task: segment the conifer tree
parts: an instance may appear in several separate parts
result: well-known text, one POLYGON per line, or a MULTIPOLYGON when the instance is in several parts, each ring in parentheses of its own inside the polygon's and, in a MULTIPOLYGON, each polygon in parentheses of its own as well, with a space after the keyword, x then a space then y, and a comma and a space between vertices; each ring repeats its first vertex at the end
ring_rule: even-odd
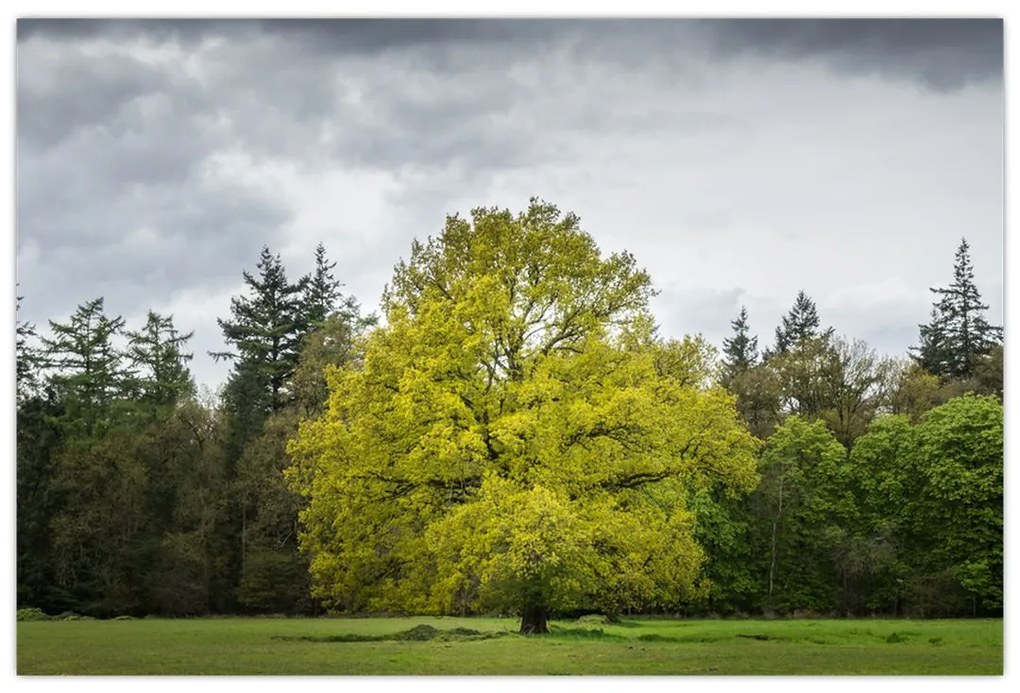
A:
POLYGON ((342 283, 336 280, 332 272, 337 263, 328 261, 324 247, 321 242, 315 249, 315 270, 301 280, 301 307, 302 327, 307 334, 322 326, 330 316, 337 314, 348 320, 352 320, 357 316, 358 308, 356 301, 351 297, 345 296, 341 291, 342 283))
POLYGON ((758 359, 758 338, 750 336, 748 318, 746 307, 742 306, 737 319, 730 322, 734 332, 733 337, 723 340, 724 363, 727 377, 731 378, 735 375, 746 371, 751 367, 755 365, 758 359))
POLYGON ((919 325, 919 346, 913 349, 915 361, 927 372, 933 374, 948 374, 951 370, 952 354, 945 330, 946 320, 936 304, 931 310, 930 323, 919 325))
POLYGON ((946 288, 931 288, 930 291, 939 297, 932 309, 931 320, 928 324, 920 325, 919 346, 913 350, 915 360, 928 371, 944 378, 965 378, 971 375, 983 356, 987 355, 993 346, 1001 342, 1002 328, 989 324, 982 313, 989 307, 983 303, 974 280, 974 273, 969 254, 969 245, 964 237, 955 255, 953 282, 946 288))
POLYGON ((296 367, 301 334, 299 324, 301 319, 299 295, 302 285, 289 283, 279 255, 274 255, 264 246, 257 266, 258 277, 243 271, 244 280, 249 289, 249 295, 231 298, 232 320, 217 319, 225 339, 236 351, 214 353, 213 357, 233 359, 235 365, 230 380, 244 379, 246 383, 246 395, 258 395, 257 401, 250 403, 267 414, 280 409, 284 403, 284 386, 296 367))
POLYGON ((165 316, 149 311, 146 324, 142 330, 126 333, 129 339, 127 355, 133 365, 141 369, 142 373, 137 379, 138 393, 140 400, 157 405, 170 405, 194 391, 194 386, 186 364, 193 355, 182 350, 193 333, 180 334, 174 325, 172 316, 165 316))
POLYGON ((91 434, 102 419, 102 415, 117 396, 121 394, 130 373, 123 367, 121 353, 113 346, 113 338, 123 329, 124 321, 120 316, 109 318, 104 313, 104 299, 100 297, 79 306, 67 323, 49 322, 53 338, 42 337, 45 365, 54 371, 48 380, 58 396, 67 403, 66 419, 69 424, 83 427, 85 433, 91 434))
MULTIPOLYGON (((787 315, 782 317, 781 325, 776 328, 774 354, 784 354, 793 347, 807 339, 817 337, 820 321, 814 301, 807 296, 804 291, 800 290, 791 309, 787 315)), ((826 334, 831 333, 830 329, 826 334)))

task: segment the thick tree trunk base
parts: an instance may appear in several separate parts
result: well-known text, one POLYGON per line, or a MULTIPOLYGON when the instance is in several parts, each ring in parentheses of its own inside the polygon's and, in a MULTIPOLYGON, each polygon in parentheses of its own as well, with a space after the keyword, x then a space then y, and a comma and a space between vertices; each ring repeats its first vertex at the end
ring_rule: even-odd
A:
POLYGON ((545 609, 541 607, 529 607, 524 608, 521 621, 520 634, 526 635, 545 634, 549 632, 547 622, 547 614, 545 609))

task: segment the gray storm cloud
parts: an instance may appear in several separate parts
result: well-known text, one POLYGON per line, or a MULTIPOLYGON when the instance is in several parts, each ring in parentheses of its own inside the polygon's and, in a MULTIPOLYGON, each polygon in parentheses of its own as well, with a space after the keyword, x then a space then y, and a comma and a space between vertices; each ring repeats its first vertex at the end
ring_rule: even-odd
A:
POLYGON ((713 20, 706 23, 714 53, 719 56, 757 55, 780 60, 819 60, 836 70, 854 74, 877 74, 893 78, 914 80, 924 86, 939 90, 959 89, 971 82, 1001 79, 1003 67, 1003 21, 998 19, 965 19, 932 18, 928 19, 804 19, 713 20))

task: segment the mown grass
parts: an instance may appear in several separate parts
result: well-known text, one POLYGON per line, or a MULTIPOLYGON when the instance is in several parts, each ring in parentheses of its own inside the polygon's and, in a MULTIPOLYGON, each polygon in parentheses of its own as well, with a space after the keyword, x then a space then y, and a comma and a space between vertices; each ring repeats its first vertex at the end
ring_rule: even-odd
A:
POLYGON ((601 675, 936 675, 1001 675, 1003 670, 1003 625, 1001 620, 681 620, 634 618, 613 625, 554 621, 549 636, 525 637, 515 634, 518 622, 512 619, 407 617, 312 619, 221 618, 164 620, 18 622, 17 627, 17 665, 19 674, 330 675, 530 675, 586 674, 601 675))

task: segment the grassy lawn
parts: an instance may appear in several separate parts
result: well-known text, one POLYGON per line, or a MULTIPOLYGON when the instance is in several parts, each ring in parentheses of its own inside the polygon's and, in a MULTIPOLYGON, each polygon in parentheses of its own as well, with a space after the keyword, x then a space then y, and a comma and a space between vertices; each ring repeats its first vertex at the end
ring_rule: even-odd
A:
POLYGON ((350 619, 263 619, 223 618, 164 620, 18 622, 17 627, 17 674, 330 675, 462 675, 583 674, 606 675, 768 675, 772 674, 849 675, 932 674, 1001 675, 1003 671, 1003 625, 1001 620, 666 620, 636 617, 613 625, 580 625, 574 622, 552 622, 553 634, 526 638, 513 633, 519 622, 510 619, 409 617, 350 619), (421 623, 439 629, 441 637, 424 641, 378 640, 413 628, 421 623), (483 636, 448 634, 457 627, 482 632, 483 636))

